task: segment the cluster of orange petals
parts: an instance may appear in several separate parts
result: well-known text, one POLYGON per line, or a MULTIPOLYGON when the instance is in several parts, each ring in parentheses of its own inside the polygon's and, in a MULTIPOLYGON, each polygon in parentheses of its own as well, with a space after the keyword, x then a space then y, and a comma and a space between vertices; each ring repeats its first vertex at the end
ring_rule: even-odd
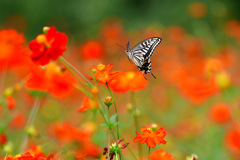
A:
POLYGON ((81 106, 79 107, 77 111, 80 113, 81 113, 87 110, 91 109, 92 105, 92 100, 91 102, 90 98, 86 97, 85 96, 81 106))
POLYGON ((144 77, 140 71, 136 72, 119 72, 109 83, 110 88, 115 92, 120 92, 122 93, 130 91, 134 92, 145 89, 146 85, 147 87, 148 82, 144 77))
POLYGON ((220 103, 215 105, 210 109, 210 117, 213 121, 221 123, 229 121, 231 117, 231 113, 229 108, 228 105, 227 105, 224 103, 220 103))
POLYGON ((70 94, 74 88, 74 86, 73 86, 76 82, 75 78, 70 74, 70 72, 63 70, 55 63, 52 62, 46 66, 46 69, 44 70, 40 68, 35 68, 32 72, 25 84, 28 89, 32 89, 42 91, 51 93, 54 96, 58 98, 63 98, 70 94))
POLYGON ((13 156, 8 156, 7 155, 6 160, 54 160, 58 159, 53 153, 49 153, 48 156, 44 156, 46 155, 42 152, 41 146, 38 146, 34 145, 32 146, 31 147, 29 151, 28 151, 24 154, 20 155, 20 154, 13 156))
MULTIPOLYGON (((97 65, 99 66, 93 66, 91 70, 93 74, 95 77, 95 78, 99 83, 104 84, 108 83, 115 77, 118 72, 110 73, 110 70, 113 69, 113 65, 111 64, 110 64, 106 66, 102 64, 97 65)), ((90 76, 89 76, 92 80, 94 78, 90 76)))
POLYGON ((54 26, 50 26, 52 27, 47 28, 49 27, 44 28, 46 33, 38 35, 36 38, 29 43, 29 47, 32 51, 31 59, 37 64, 44 65, 48 64, 50 60, 55 60, 60 56, 61 56, 66 49, 67 42, 68 38, 64 33, 58 32, 54 26))
POLYGON ((170 154, 165 151, 166 150, 161 149, 159 150, 157 150, 153 151, 151 155, 149 155, 149 158, 152 160, 175 160, 175 158, 170 154))
POLYGON ((76 156, 79 160, 80 159, 84 157, 98 157, 101 153, 101 149, 91 142, 90 138, 92 135, 92 133, 88 131, 90 130, 79 129, 74 127, 67 123, 62 124, 56 125, 54 127, 54 135, 59 141, 66 142, 77 142, 80 144, 81 148, 77 151, 76 156))
POLYGON ((156 131, 154 131, 150 128, 145 127, 141 127, 140 129, 143 134, 140 133, 136 131, 137 136, 135 137, 133 141, 136 142, 138 142, 142 144, 145 143, 147 143, 148 147, 154 148, 156 145, 157 144, 166 144, 166 142, 163 138, 165 137, 166 133, 163 129, 164 128, 160 128, 156 131))
POLYGON ((94 40, 88 40, 88 41, 81 45, 80 48, 80 54, 82 58, 86 60, 93 59, 99 59, 103 57, 104 53, 104 46, 100 41, 94 40))
POLYGON ((238 128, 234 129, 232 129, 227 133, 226 137, 226 141, 227 145, 232 152, 237 156, 239 157, 240 155, 240 129, 238 128))
POLYGON ((192 102, 196 104, 202 103, 204 101, 208 98, 214 95, 220 91, 220 89, 224 89, 231 84, 231 79, 228 71, 234 64, 235 51, 231 49, 226 47, 221 49, 216 52, 220 53, 216 57, 206 58, 204 55, 203 41, 196 39, 187 37, 184 33, 184 29, 177 27, 171 27, 167 29, 174 33, 178 33, 178 39, 171 38, 171 36, 166 37, 165 41, 169 42, 162 45, 159 49, 162 54, 160 58, 158 59, 158 63, 161 75, 165 80, 176 86, 182 95, 187 98, 192 102), (177 42, 177 45, 173 44, 177 42))
POLYGON ((0 33, 0 71, 4 69, 14 69, 26 67, 30 66, 32 63, 30 57, 30 53, 25 43, 26 43, 23 34, 18 33, 17 31, 12 29, 7 29, 9 30, 1 30, 0 33))

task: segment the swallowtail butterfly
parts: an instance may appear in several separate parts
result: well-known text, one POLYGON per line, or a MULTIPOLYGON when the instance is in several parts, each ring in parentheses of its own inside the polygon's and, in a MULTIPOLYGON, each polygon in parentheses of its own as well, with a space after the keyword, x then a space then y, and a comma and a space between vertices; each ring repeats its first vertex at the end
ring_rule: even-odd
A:
POLYGON ((146 80, 146 78, 144 74, 151 73, 152 76, 156 79, 156 78, 151 71, 151 63, 150 58, 152 55, 157 46, 159 45, 162 40, 162 39, 157 37, 153 37, 142 41, 132 48, 132 51, 130 48, 129 42, 128 40, 126 53, 130 61, 131 60, 132 60, 140 71, 142 71, 143 74, 146 80))

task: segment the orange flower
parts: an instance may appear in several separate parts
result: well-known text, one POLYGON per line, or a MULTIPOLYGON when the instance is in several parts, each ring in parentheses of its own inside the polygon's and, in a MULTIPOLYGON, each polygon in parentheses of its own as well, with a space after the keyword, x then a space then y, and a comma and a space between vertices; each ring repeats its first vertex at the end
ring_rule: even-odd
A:
POLYGON ((240 130, 238 129, 233 129, 229 131, 226 136, 226 141, 227 145, 231 151, 235 154, 240 157, 240 130))
POLYGON ((9 156, 8 157, 7 155, 6 160, 52 160, 53 158, 53 154, 50 153, 48 156, 46 156, 42 153, 41 155, 36 155, 32 154, 29 152, 26 153, 21 155, 18 155, 20 154, 13 156, 15 157, 9 156))
POLYGON ((0 133, 0 146, 1 146, 5 144, 6 144, 7 140, 7 138, 5 134, 4 133, 0 133))
POLYGON ((49 64, 48 64, 45 70, 38 68, 34 70, 25 84, 27 88, 31 89, 35 89, 41 91, 46 91, 50 93, 54 96, 58 98, 63 98, 70 94, 73 90, 74 89, 73 85, 76 81, 74 77, 70 74, 70 72, 63 70, 53 62, 49 64))
POLYGON ((103 44, 99 41, 95 40, 88 40, 88 41, 81 45, 80 50, 80 54, 82 57, 82 58, 87 60, 88 59, 99 59, 103 57, 104 52, 104 48, 103 44))
POLYGON ((17 113, 12 119, 10 122, 10 124, 9 124, 11 128, 18 129, 19 129, 23 127, 24 127, 25 124, 27 120, 27 117, 22 113, 17 113))
MULTIPOLYGON (((93 66, 91 70, 95 77, 98 82, 99 80, 99 83, 105 84, 110 82, 115 76, 118 72, 110 73, 110 70, 113 69, 113 65, 111 64, 110 64, 106 66, 102 64, 100 64, 96 67, 97 66, 93 66)), ((90 76, 88 76, 92 79, 94 79, 90 76)))
POLYGON ((116 92, 126 92, 131 91, 135 92, 144 89, 148 83, 148 82, 144 77, 141 72, 119 72, 114 78, 112 81, 110 81, 109 85, 112 90, 116 92))
POLYGON ((8 96, 6 99, 8 104, 8 107, 11 111, 15 106, 16 104, 13 98, 11 97, 13 96, 8 96))
POLYGON ((210 110, 210 118, 214 121, 221 123, 226 122, 231 118, 231 114, 229 108, 226 104, 222 103, 221 103, 214 105, 210 110))
POLYGON ((149 147, 153 148, 157 145, 155 144, 166 144, 166 142, 163 138, 165 137, 166 133, 163 129, 163 128, 158 129, 155 133, 151 128, 143 127, 141 127, 140 129, 143 134, 140 133, 136 131, 137 136, 134 138, 134 142, 138 142, 143 144, 144 143, 146 142, 148 146, 149 147))
POLYGON ((152 160, 175 160, 175 158, 173 158, 173 156, 165 151, 166 150, 161 149, 159 150, 157 150, 153 151, 151 155, 149 155, 149 158, 152 160))
POLYGON ((189 14, 194 18, 204 18, 202 17, 206 16, 207 12, 207 7, 204 3, 198 2, 194 2, 196 3, 192 3, 189 7, 189 14))
POLYGON ((46 32, 46 33, 38 35, 36 38, 29 43, 29 47, 32 51, 31 59, 37 64, 44 65, 48 64, 50 60, 55 60, 60 56, 61 56, 66 49, 67 42, 68 38, 64 33, 58 32, 54 26, 50 26, 52 27, 44 27, 44 32, 46 32))
POLYGON ((54 132, 56 137, 59 141, 68 142, 76 141, 81 142, 88 141, 88 140, 90 137, 90 133, 86 131, 78 129, 74 127, 67 123, 65 123, 63 124, 55 125, 54 128, 54 132))
POLYGON ((80 108, 78 108, 78 112, 80 112, 80 113, 85 111, 91 109, 92 105, 92 104, 91 100, 87 97, 84 97, 83 103, 82 104, 80 108))
POLYGON ((23 35, 23 34, 18 33, 17 31, 12 29, 7 29, 9 30, 1 30, 0 33, 0 71, 4 69, 15 69, 21 67, 21 70, 23 66, 25 68, 32 64, 30 57, 29 58, 30 53, 26 45, 25 44, 25 39, 23 35))
POLYGON ((56 125, 54 127, 54 132, 56 137, 59 141, 66 142, 75 142, 79 143, 80 149, 79 148, 76 152, 76 158, 77 160, 81 160, 84 158, 97 158, 101 153, 101 151, 99 147, 91 142, 91 138, 90 140, 92 134, 89 129, 85 128, 86 129, 79 129, 74 127, 67 123, 62 124, 56 125))

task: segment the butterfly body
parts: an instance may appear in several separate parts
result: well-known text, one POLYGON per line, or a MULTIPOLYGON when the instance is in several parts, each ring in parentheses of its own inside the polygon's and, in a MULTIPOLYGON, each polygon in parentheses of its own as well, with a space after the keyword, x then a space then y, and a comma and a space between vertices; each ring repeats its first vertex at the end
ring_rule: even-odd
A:
MULTIPOLYGON (((139 70, 142 71, 143 74, 151 73, 151 74, 155 79, 156 77, 152 74, 151 69, 151 64, 150 57, 151 57, 153 53, 156 48, 160 43, 162 41, 161 38, 155 37, 153 37, 145 40, 139 43, 131 49, 130 48, 129 41, 127 44, 127 48, 126 53, 129 59, 129 60, 133 61, 139 70)), ((146 78, 145 75, 144 77, 146 78)))

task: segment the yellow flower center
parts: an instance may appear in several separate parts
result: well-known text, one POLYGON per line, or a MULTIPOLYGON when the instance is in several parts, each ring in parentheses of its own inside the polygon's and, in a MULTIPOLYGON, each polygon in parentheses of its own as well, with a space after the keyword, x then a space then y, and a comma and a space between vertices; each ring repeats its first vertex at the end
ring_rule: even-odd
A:
POLYGON ((128 80, 129 79, 133 79, 135 77, 135 73, 133 72, 128 72, 127 75, 128 80))
POLYGON ((99 64, 97 68, 99 69, 97 70, 103 71, 105 69, 105 65, 101 64, 99 64))

